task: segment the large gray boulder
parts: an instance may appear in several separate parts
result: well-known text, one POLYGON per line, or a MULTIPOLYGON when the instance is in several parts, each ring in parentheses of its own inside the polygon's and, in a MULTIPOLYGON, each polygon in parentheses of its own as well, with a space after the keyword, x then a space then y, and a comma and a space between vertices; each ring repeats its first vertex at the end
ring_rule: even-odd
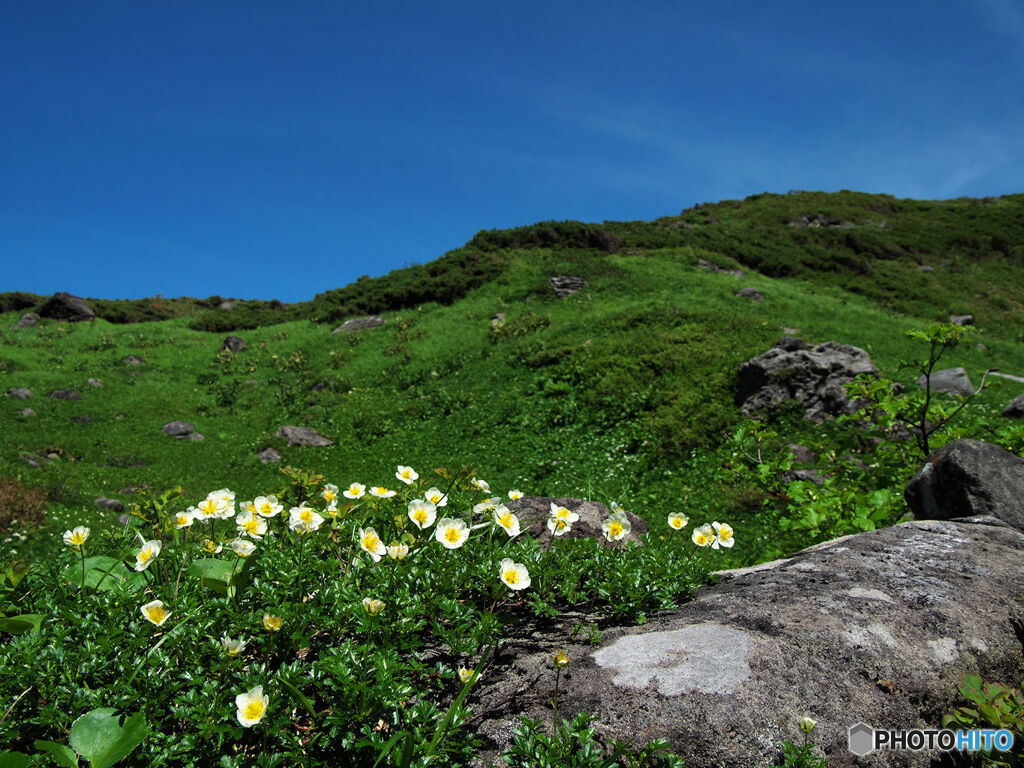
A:
POLYGON ((738 403, 745 414, 751 415, 759 411, 770 411, 793 399, 804 406, 806 418, 816 421, 856 411, 856 404, 851 402, 842 386, 861 374, 877 376, 878 372, 866 350, 832 341, 808 348, 801 339, 785 336, 771 349, 741 364, 738 370, 738 403))
POLYGON ((18 321, 14 324, 13 328, 18 329, 35 327, 38 323, 40 317, 37 313, 31 312, 27 312, 20 317, 18 321))
POLYGON ((329 446, 333 444, 331 440, 319 434, 311 428, 295 426, 283 426, 275 433, 275 437, 282 437, 286 439, 291 446, 305 446, 320 447, 329 446))
POLYGON ((996 445, 972 439, 961 439, 948 444, 934 453, 906 487, 904 497, 917 519, 937 519, 946 520, 981 515, 991 515, 1024 532, 1024 460, 996 445))
POLYGON ((332 333, 353 332, 359 331, 383 325, 385 321, 382 317, 378 315, 354 318, 347 320, 333 330, 332 333))
POLYGON ((72 322, 90 321, 95 319, 95 313, 89 304, 83 299, 64 292, 57 292, 41 305, 38 312, 40 317, 72 322))
POLYGON ((583 710, 597 717, 594 726, 602 738, 629 739, 639 744, 665 737, 690 768, 756 768, 777 763, 783 741, 801 741, 798 721, 804 714, 819 721, 812 738, 822 748, 831 768, 859 765, 926 768, 938 754, 925 752, 880 752, 863 762, 848 752, 847 729, 857 723, 905 728, 939 727, 941 716, 960 704, 958 689, 964 674, 1016 683, 1024 672, 1024 658, 1017 632, 1024 610, 1015 597, 1024 591, 1024 534, 990 517, 959 521, 918 521, 835 540, 778 561, 723 574, 717 584, 700 589, 693 600, 677 610, 650 617, 645 625, 607 629, 596 647, 572 631, 580 617, 566 617, 560 627, 538 623, 507 626, 504 644, 469 696, 475 731, 486 741, 475 765, 496 765, 522 715, 550 723, 554 682, 553 653, 564 649, 572 660, 560 676, 559 715, 566 719, 583 710))
POLYGON ((933 371, 927 378, 923 375, 916 380, 917 386, 924 388, 927 382, 932 392, 944 393, 958 395, 969 395, 974 393, 975 389, 971 382, 965 369, 961 367, 933 371))
POLYGON ((1021 393, 1005 407, 1002 413, 1003 417, 1016 418, 1024 418, 1024 393, 1021 393))

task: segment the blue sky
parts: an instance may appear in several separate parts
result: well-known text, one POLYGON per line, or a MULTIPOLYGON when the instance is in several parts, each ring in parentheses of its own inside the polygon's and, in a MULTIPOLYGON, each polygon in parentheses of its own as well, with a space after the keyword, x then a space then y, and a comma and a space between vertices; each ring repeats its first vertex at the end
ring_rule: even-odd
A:
POLYGON ((1024 192, 1024 0, 954 0, 841 3, 801 2, 460 2, 68 2, 0 0, 0 289, 119 298, 161 294, 299 300, 359 278, 434 259, 483 229, 511 227, 548 219, 631 220, 674 214, 695 203, 793 189, 852 189, 926 199, 1024 192))

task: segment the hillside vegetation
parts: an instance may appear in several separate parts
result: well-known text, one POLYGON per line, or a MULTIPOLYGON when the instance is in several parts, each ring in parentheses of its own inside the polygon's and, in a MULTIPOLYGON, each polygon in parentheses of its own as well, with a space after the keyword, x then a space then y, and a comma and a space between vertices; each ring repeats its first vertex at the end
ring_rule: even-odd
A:
MULTIPOLYGON (((92 503, 98 495, 133 502, 127 486, 181 487, 191 500, 223 486, 257 492, 281 486, 283 465, 312 468, 338 484, 386 482, 399 462, 419 468, 471 466, 494 487, 615 501, 653 520, 678 507, 697 518, 729 517, 754 546, 736 548, 735 561, 751 561, 807 543, 798 535, 783 536, 757 514, 766 500, 729 467, 733 450, 729 437, 743 420, 734 401, 737 365, 771 346, 789 328, 811 343, 833 340, 865 348, 883 373, 910 385, 915 375, 898 365, 913 352, 904 333, 967 311, 977 318, 975 334, 942 362, 965 367, 976 383, 988 367, 1024 375, 1024 195, 978 200, 920 201, 849 192, 832 194, 799 192, 703 205, 653 222, 548 222, 511 230, 485 232, 434 262, 359 281, 298 304, 234 300, 230 311, 222 299, 89 300, 100 317, 94 324, 44 321, 36 328, 11 330, 17 318, 45 298, 23 293, 0 294, 0 388, 29 387, 35 398, 0 400, 0 473, 46 492, 51 533, 82 518, 114 519, 92 503), (334 441, 328 448, 291 447, 274 433, 285 424, 309 426, 334 441), (386 325, 353 334, 331 332, 341 319, 382 312, 386 325), (583 277, 588 287, 564 299, 556 298, 547 280, 556 274, 583 277), (202 442, 177 441, 160 432, 163 424, 181 418, 205 436, 202 442), (243 336, 248 348, 237 354, 218 350, 227 331, 243 336), (283 455, 281 464, 261 464, 256 453, 270 445, 283 455), (766 301, 755 304, 734 294, 747 285, 759 289, 766 301), (83 395, 77 402, 49 399, 50 391, 71 388, 83 395), (27 465, 23 454, 53 457, 38 468, 27 465), (700 260, 744 275, 700 268, 700 260), (125 364, 128 354, 143 357, 143 366, 125 364)), ((977 434, 1009 422, 998 414, 1021 386, 1005 382, 984 392, 972 407, 977 434)), ((780 445, 829 432, 790 413, 779 416, 780 445)))

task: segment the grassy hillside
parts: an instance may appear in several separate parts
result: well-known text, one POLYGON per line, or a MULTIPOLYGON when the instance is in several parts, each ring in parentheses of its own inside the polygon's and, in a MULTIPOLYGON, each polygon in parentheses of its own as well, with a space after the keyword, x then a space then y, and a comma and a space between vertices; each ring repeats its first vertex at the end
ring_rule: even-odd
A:
MULTIPOLYGON (((497 489, 518 487, 529 493, 614 499, 652 520, 681 504, 695 516, 751 516, 751 536, 774 538, 756 520, 748 488, 721 467, 732 451, 725 439, 742 419, 734 403, 737 364, 771 346, 789 327, 813 343, 832 339, 866 348, 883 372, 910 383, 911 374, 897 365, 912 352, 904 333, 957 312, 973 312, 979 321, 975 337, 942 363, 965 366, 976 382, 989 366, 1023 375, 1024 195, 983 201, 919 202, 845 192, 768 195, 705 206, 650 223, 547 223, 505 232, 485 232, 438 261, 332 291, 302 305, 243 304, 230 311, 217 309, 222 298, 171 301, 174 317, 160 322, 67 324, 44 321, 37 329, 9 329, 31 298, 21 295, 18 309, 0 315, 0 389, 28 387, 35 398, 0 400, 0 473, 46 489, 54 529, 103 514, 92 503, 100 495, 131 502, 126 486, 183 487, 190 499, 224 486, 255 493, 281 485, 280 465, 314 468, 338 484, 387 481, 398 462, 420 468, 472 466, 497 489), (285 320, 239 332, 249 347, 238 355, 218 351, 232 316, 285 320), (285 424, 311 426, 335 442, 326 448, 290 447, 274 433, 285 424), (353 334, 331 334, 335 323, 354 313, 383 312, 387 325, 353 334), (563 300, 555 298, 547 278, 565 273, 588 279, 588 288, 563 300), (177 441, 160 433, 163 423, 188 420, 206 437, 202 442, 177 441), (256 453, 269 445, 281 452, 282 465, 259 463, 256 453), (699 259, 745 271, 742 277, 701 269, 699 259), (753 304, 734 293, 754 285, 767 300, 753 304), (81 401, 49 400, 52 389, 80 391, 81 401), (57 458, 32 469, 21 456, 27 453, 57 458), (803 216, 827 226, 795 228, 803 216), (122 362, 128 354, 144 358, 141 367, 122 362)), ((1006 383, 983 394, 974 412, 1001 424, 1000 410, 1018 391, 1006 383)), ((101 312, 123 320, 126 302, 97 303, 101 312)), ((793 441, 812 428, 795 417, 784 429, 793 441)), ((763 546, 736 550, 739 560, 758 559, 763 546)))

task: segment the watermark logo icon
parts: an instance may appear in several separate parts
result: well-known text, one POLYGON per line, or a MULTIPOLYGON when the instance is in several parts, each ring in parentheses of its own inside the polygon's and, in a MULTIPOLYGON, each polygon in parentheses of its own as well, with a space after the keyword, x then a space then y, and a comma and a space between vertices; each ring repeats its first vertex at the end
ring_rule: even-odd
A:
POLYGON ((859 758, 877 750, 901 750, 918 751, 922 750, 959 751, 983 751, 994 750, 1007 753, 1012 748, 1014 740, 1013 733, 1006 729, 981 729, 955 731, 948 729, 913 729, 909 730, 877 729, 863 722, 859 722, 848 728, 848 749, 859 758))
POLYGON ((849 751, 858 756, 863 756, 874 750, 874 730, 870 725, 860 722, 848 728, 848 745, 849 751))

